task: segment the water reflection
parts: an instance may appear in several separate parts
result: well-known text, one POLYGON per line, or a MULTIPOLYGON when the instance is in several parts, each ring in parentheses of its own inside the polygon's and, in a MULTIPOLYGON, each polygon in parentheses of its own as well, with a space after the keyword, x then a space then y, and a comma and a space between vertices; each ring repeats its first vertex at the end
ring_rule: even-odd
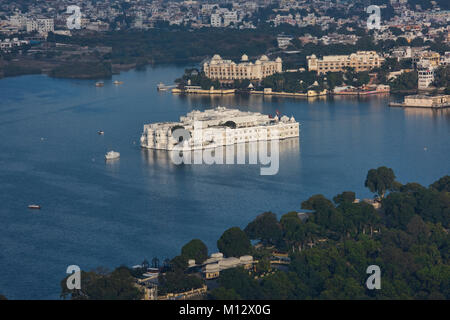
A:
MULTIPOLYGON (((251 150, 258 150, 257 144, 253 142, 254 143, 246 143, 223 147, 222 158, 222 164, 235 164, 239 163, 243 164, 254 164, 254 154, 251 150), (245 155, 244 163, 242 157, 238 162, 238 155, 240 154, 245 155), (234 155, 234 160, 231 161, 230 157, 227 161, 227 155, 231 155, 234 155)), ((161 167, 168 169, 182 168, 187 166, 190 164, 183 164, 177 165, 172 159, 172 155, 170 151, 162 150, 145 149, 143 148, 141 152, 143 162, 154 168, 161 167)), ((284 160, 293 158, 299 160, 300 158, 300 143, 299 138, 290 138, 278 141, 279 160, 281 164, 284 160)), ((220 148, 215 150, 198 150, 194 151, 188 156, 186 155, 185 159, 192 160, 186 162, 194 163, 194 159, 204 159, 205 154, 216 156, 219 156, 220 148)), ((268 156, 272 156, 271 151, 273 142, 268 141, 264 151, 268 156)), ((206 165, 205 161, 202 161, 201 165, 205 166, 206 165)), ((259 161, 259 157, 257 153, 257 157, 259 161)))
POLYGON ((439 109, 419 108, 403 108, 405 115, 412 118, 433 118, 444 117, 450 120, 450 111, 447 107, 447 109, 439 109))

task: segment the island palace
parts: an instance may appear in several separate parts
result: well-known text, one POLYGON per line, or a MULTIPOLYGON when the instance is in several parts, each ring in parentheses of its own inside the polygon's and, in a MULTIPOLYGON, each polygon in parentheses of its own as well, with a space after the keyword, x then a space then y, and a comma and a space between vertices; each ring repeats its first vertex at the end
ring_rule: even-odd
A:
POLYGON ((183 149, 196 150, 256 141, 268 141, 272 140, 299 137, 299 124, 293 117, 281 116, 280 118, 277 116, 273 117, 255 112, 242 111, 235 109, 230 109, 223 107, 218 107, 215 109, 209 109, 202 112, 197 110, 191 111, 185 116, 181 116, 179 122, 168 122, 145 124, 141 139, 141 147, 150 149, 171 150, 182 140, 175 138, 173 132, 177 129, 183 129, 187 131, 192 139, 183 141, 183 149))

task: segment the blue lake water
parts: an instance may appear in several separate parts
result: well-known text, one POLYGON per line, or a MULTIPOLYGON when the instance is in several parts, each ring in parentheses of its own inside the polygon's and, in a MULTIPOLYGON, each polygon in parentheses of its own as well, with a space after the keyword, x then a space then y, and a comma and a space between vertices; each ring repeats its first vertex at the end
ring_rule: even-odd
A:
POLYGON ((182 245, 193 238, 203 239, 211 251, 216 250, 216 241, 225 229, 235 225, 244 228, 256 215, 269 210, 279 215, 300 208, 300 203, 313 194, 321 193, 329 197, 346 190, 356 191, 359 198, 373 196, 363 186, 368 169, 384 165, 393 168, 400 182, 413 181, 428 185, 450 171, 450 112, 415 109, 388 108, 386 97, 373 97, 359 100, 354 98, 309 101, 298 99, 255 96, 245 97, 176 96, 168 92, 156 92, 158 82, 170 83, 182 74, 184 68, 163 66, 140 71, 129 71, 113 77, 125 83, 116 87, 109 79, 101 89, 94 86, 95 81, 55 79, 40 75, 1 79, 0 86, 0 293, 11 299, 57 299, 67 266, 74 264, 87 271, 101 265, 111 269, 122 264, 131 266, 156 256, 162 259, 177 255, 182 245), (295 117, 301 124, 301 138, 281 142, 279 171, 276 176, 260 176, 260 165, 173 165, 165 152, 141 150, 139 140, 144 122, 175 121, 190 110, 211 108, 219 105, 270 114, 278 110, 283 114, 295 117), (103 154, 112 149, 121 152, 121 159, 112 163, 105 163, 103 154), (43 208, 34 212, 26 207, 34 202, 43 208), (102 136, 97 134, 98 129, 106 133, 102 136))

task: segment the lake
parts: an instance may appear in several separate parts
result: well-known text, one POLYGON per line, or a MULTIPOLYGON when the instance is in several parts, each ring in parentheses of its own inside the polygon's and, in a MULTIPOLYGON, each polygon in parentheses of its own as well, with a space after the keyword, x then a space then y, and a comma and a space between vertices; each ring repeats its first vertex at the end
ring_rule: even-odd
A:
POLYGON ((157 92, 156 85, 161 81, 168 84, 183 73, 184 67, 162 66, 139 71, 128 71, 105 81, 105 87, 95 87, 95 81, 55 79, 40 75, 0 79, 0 293, 11 299, 59 299, 60 282, 66 275, 67 266, 75 264, 87 271, 102 265, 111 269, 123 264, 131 266, 156 256, 161 260, 178 255, 183 244, 194 238, 202 239, 213 253, 216 249, 216 242, 225 229, 234 226, 244 227, 257 215, 266 211, 273 211, 279 216, 290 211, 299 210, 301 202, 319 192, 330 198, 345 190, 355 191, 360 199, 374 196, 363 186, 368 169, 384 165, 392 168, 401 182, 418 182, 426 186, 450 172, 450 112, 416 109, 388 108, 388 97, 316 99, 264 97, 259 95, 243 96, 177 96, 167 92, 157 92), (300 138, 280 142, 280 159, 278 175, 260 176, 260 165, 174 165, 164 151, 141 150, 139 140, 144 122, 177 121, 179 117, 194 109, 204 110, 218 105, 274 115, 276 111, 300 121, 300 138), (121 152, 121 159, 105 164, 104 154, 111 149, 121 152), (29 210, 27 206, 34 203, 42 205, 42 210, 29 210), (114 79, 125 82, 118 86, 111 84, 114 79), (98 135, 97 130, 103 130, 106 134, 98 135))

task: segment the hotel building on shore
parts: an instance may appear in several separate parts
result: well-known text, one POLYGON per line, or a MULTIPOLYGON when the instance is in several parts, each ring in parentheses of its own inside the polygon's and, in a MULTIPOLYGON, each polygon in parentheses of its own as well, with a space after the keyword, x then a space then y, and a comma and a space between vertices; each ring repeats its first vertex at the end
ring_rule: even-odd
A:
POLYGON ((263 55, 253 63, 249 61, 248 57, 245 53, 241 58, 241 62, 237 63, 231 60, 222 59, 217 53, 208 61, 203 64, 203 70, 207 78, 222 81, 229 81, 246 79, 253 80, 261 80, 266 77, 274 74, 282 72, 282 59, 278 57, 274 61, 269 59, 266 55, 263 55))
POLYGON ((353 68, 356 72, 367 71, 381 66, 385 59, 379 55, 374 51, 358 51, 349 55, 335 55, 325 56, 321 59, 318 59, 314 54, 307 57, 308 71, 317 71, 318 74, 324 74, 328 72, 336 72, 343 71, 347 68, 353 68))
POLYGON ((435 68, 430 62, 426 61, 421 63, 417 66, 418 78, 418 89, 425 89, 429 88, 434 81, 435 77, 435 68))

